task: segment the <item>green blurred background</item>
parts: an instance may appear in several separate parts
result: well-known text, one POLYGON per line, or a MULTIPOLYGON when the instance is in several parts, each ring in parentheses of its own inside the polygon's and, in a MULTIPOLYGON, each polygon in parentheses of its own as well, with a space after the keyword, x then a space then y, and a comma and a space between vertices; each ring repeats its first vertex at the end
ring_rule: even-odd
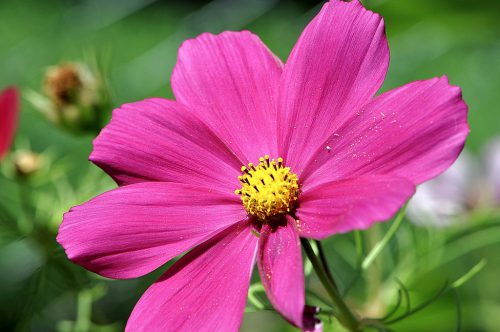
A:
MULTIPOLYGON (((24 93, 41 90, 46 67, 67 61, 86 61, 97 57, 111 89, 113 106, 153 96, 172 97, 169 82, 180 42, 206 31, 215 32, 248 29, 256 33, 284 62, 304 26, 321 9, 320 1, 251 0, 243 1, 220 0, 210 1, 100 0, 77 1, 61 0, 0 0, 0 88, 14 84, 24 93)), ((11 214, 22 221, 21 230, 4 223, 0 231, 0 331, 122 331, 133 305, 151 282, 159 276, 161 270, 137 280, 112 281, 97 277, 70 263, 54 240, 63 211, 115 186, 113 182, 87 160, 91 148, 92 134, 75 135, 52 125, 24 97, 19 129, 13 149, 30 149, 44 155, 44 166, 36 176, 20 182, 13 179, 9 163, 4 163, 0 180, 0 199, 11 214)), ((478 156, 487 140, 500 133, 500 0, 365 0, 364 5, 384 16, 391 53, 391 63, 383 91, 412 81, 447 74, 452 84, 462 86, 464 99, 468 103, 471 132, 466 147, 478 156)), ((395 300, 394 274, 405 281, 416 303, 423 301, 439 288, 443 280, 458 278, 482 258, 487 258, 487 268, 457 291, 461 299, 462 331, 500 331, 500 234, 498 214, 486 208, 467 216, 467 224, 444 229, 423 229, 405 223, 371 272, 356 283, 348 298, 356 308, 361 308, 374 289, 385 289, 382 303, 390 307, 395 300)), ((454 331, 457 323, 454 295, 448 294, 428 308, 393 327, 395 331, 454 331)), ((352 234, 332 237, 325 243, 329 261, 344 288, 355 274, 357 260, 352 234)), ((242 326, 245 331, 293 331, 275 312, 247 312, 242 326)), ((371 239, 379 237, 387 230, 387 223, 362 234, 369 249, 371 239)), ((315 277, 307 279, 312 289, 323 292, 315 277)))

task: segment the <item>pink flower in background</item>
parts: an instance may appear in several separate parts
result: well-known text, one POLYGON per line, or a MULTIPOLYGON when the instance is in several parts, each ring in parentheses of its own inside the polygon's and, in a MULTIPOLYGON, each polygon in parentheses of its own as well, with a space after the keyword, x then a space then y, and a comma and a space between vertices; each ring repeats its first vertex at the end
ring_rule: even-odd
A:
POLYGON ((8 151, 11 145, 15 132, 17 126, 19 101, 18 93, 17 89, 13 87, 10 87, 0 92, 0 161, 2 160, 8 151))
POLYGON ((171 84, 177 100, 152 99, 125 105, 114 111, 111 122, 96 139, 90 159, 113 177, 121 187, 101 195, 65 214, 57 239, 71 260, 101 275, 112 278, 133 278, 149 273, 177 255, 194 248, 176 262, 140 299, 127 323, 127 331, 235 331, 240 326, 253 267, 256 260, 270 302, 289 322, 302 329, 314 329, 305 313, 304 279, 299 237, 321 239, 337 233, 368 228, 375 222, 389 219, 414 192, 415 186, 442 173, 459 155, 468 132, 466 107, 458 87, 450 86, 446 78, 418 81, 374 97, 384 79, 389 62, 389 52, 382 17, 364 9, 359 2, 330 1, 304 30, 285 65, 254 35, 248 32, 225 32, 219 35, 204 34, 181 45, 171 84))
POLYGON ((452 166, 439 176, 419 186, 415 194, 408 205, 407 214, 411 221, 417 224, 427 226, 452 226, 460 222, 468 221, 465 216, 479 207, 494 207, 500 205, 500 137, 495 137, 488 142, 483 150, 479 159, 465 149, 452 166))
POLYGON ((500 206, 500 137, 496 137, 491 139, 483 152, 482 160, 484 164, 485 172, 485 177, 483 187, 487 188, 486 192, 491 196, 486 198, 486 200, 490 205, 500 206))
POLYGON ((460 221, 460 217, 463 216, 478 203, 480 191, 479 174, 479 165, 475 157, 465 150, 464 150, 456 161, 452 166, 439 176, 419 186, 415 194, 410 201, 408 205, 407 214, 410 220, 416 224, 424 226, 436 226, 441 227, 453 225, 460 221))

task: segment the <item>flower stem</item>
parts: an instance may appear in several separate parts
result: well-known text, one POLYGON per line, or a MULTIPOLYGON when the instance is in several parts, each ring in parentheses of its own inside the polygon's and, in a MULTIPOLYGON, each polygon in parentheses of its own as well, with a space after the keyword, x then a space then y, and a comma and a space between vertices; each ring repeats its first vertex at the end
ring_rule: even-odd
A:
POLYGON ((342 298, 334 285, 331 281, 328 273, 321 260, 317 257, 308 240, 303 238, 301 238, 302 245, 318 277, 325 288, 337 310, 339 322, 350 331, 354 332, 359 331, 360 323, 354 312, 349 308, 342 298))
POLYGON ((329 280, 329 281, 333 286, 338 293, 339 291, 338 287, 328 266, 324 252, 320 241, 316 240, 315 242, 318 249, 318 252, 320 260, 323 266, 329 280))

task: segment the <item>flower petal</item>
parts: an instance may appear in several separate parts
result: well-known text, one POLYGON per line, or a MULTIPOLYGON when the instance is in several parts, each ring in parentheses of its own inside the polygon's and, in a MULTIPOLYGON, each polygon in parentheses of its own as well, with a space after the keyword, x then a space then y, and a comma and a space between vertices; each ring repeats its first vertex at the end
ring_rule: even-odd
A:
POLYGON ((89 159, 99 166, 112 176, 120 184, 125 185, 133 183, 148 181, 177 182, 191 184, 201 184, 206 187, 223 188, 233 192, 239 185, 237 178, 240 173, 241 162, 217 136, 202 122, 193 116, 180 103, 157 98, 124 105, 114 111, 110 124, 106 126, 94 142, 94 149, 89 159))
POLYGON ((213 238, 194 249, 179 260, 155 283, 149 288, 136 305, 127 323, 126 331, 237 331, 241 323, 256 252, 258 239, 251 231, 251 224, 247 221, 230 227, 223 231, 213 238))
POLYGON ((17 88, 11 87, 4 90, 0 92, 0 161, 1 161, 9 149, 13 139, 17 125, 18 116, 19 98, 17 88))
POLYGON ((375 175, 337 181, 323 184, 315 188, 311 188, 300 196, 300 205, 295 214, 299 218, 298 226, 300 236, 317 239, 321 239, 337 233, 342 233, 354 230, 366 229, 376 222, 387 220, 411 197, 415 190, 413 183, 405 179, 381 175, 375 175))
POLYGON ((226 32, 216 35, 205 33, 196 38, 184 42, 179 51, 178 61, 172 76, 172 86, 176 99, 205 121, 208 125, 240 158, 246 165, 249 161, 258 162, 258 158, 265 154, 276 155, 276 108, 274 103, 282 67, 280 60, 271 53, 258 37, 247 31, 240 32, 226 32))
POLYGON ((389 62, 389 52, 382 17, 363 8, 359 1, 347 2, 336 0, 325 4, 320 12, 304 30, 285 65, 280 86, 278 128, 283 134, 279 136, 280 155, 285 158, 286 164, 292 168, 299 176, 308 158, 306 151, 314 151, 318 143, 323 141, 355 111, 371 100, 383 82, 389 62))
POLYGON ((321 183, 368 174, 386 174, 409 179, 415 184, 419 184, 440 174, 455 161, 462 149, 469 130, 467 123, 467 107, 463 101, 458 87, 450 86, 446 78, 436 79, 414 82, 383 94, 365 107, 328 138, 323 146, 328 145, 332 149, 327 151, 321 145, 315 152, 307 169, 303 171, 302 179, 305 190, 321 183))
POLYGON ((183 184, 151 182, 130 185, 107 192, 82 205, 74 207, 65 215, 56 240, 64 247, 69 258, 76 263, 94 272, 110 278, 132 278, 146 274, 178 255, 210 237, 214 232, 246 218, 246 214, 237 196, 215 191, 208 188, 183 184))
POLYGON ((292 217, 287 216, 286 224, 273 229, 270 225, 264 224, 261 230, 261 235, 259 243, 258 260, 258 266, 262 281, 269 299, 273 306, 289 321, 297 327, 303 327, 305 296, 304 276, 300 242, 298 234, 295 228, 295 222, 292 217))

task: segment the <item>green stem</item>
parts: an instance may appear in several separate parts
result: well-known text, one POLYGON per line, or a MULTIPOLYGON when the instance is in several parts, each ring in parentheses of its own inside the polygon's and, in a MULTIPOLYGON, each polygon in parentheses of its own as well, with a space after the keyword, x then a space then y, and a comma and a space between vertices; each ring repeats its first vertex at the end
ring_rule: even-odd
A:
POLYGON ((363 259, 364 246, 363 241, 363 237, 360 231, 358 230, 356 230, 352 233, 354 233, 354 237, 356 250, 357 258, 357 263, 359 266, 360 269, 363 259))
POLYGON ((350 331, 355 332, 359 331, 360 323, 356 316, 343 300, 336 288, 330 280, 327 272, 320 259, 316 255, 311 245, 307 239, 301 238, 302 245, 318 277, 325 288, 337 310, 339 322, 350 331))
POLYGON ((316 245, 318 249, 318 251, 319 257, 324 268, 328 278, 330 282, 336 290, 338 293, 339 291, 338 287, 328 266, 324 252, 320 241, 316 240, 315 241, 316 245))
POLYGON ((86 332, 90 330, 91 322, 92 300, 92 295, 90 290, 82 290, 78 295, 77 318, 75 324, 75 332, 86 332))

